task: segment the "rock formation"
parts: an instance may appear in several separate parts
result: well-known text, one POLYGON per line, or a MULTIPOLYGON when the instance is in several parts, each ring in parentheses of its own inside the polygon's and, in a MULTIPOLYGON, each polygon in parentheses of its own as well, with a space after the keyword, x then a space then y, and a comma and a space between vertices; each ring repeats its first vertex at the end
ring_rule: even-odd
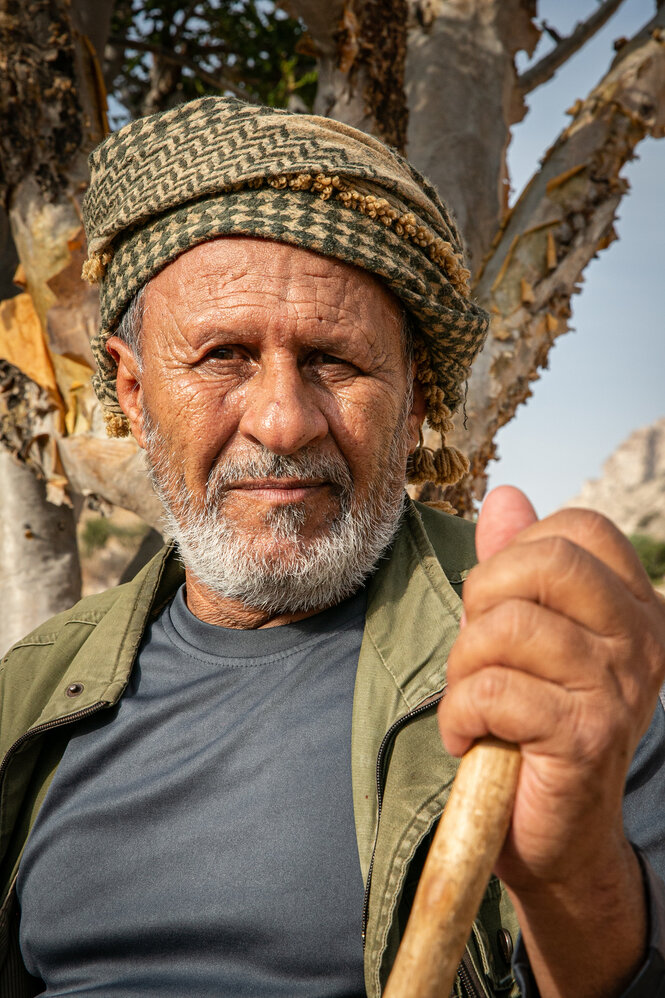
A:
POLYGON ((585 482, 577 497, 568 502, 566 506, 581 506, 597 510, 612 519, 625 534, 643 533, 665 541, 665 417, 650 425, 637 430, 630 435, 604 463, 602 477, 585 482))

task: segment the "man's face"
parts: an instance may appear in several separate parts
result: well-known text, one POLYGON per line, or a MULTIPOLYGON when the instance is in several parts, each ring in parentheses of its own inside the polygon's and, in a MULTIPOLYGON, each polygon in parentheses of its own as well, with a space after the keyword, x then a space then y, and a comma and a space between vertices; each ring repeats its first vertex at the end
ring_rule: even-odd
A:
MULTIPOLYGON (((131 373, 131 356, 112 339, 111 348, 120 357, 118 391, 138 441, 146 448, 158 485, 177 525, 189 524, 194 542, 204 527, 201 514, 220 527, 226 551, 232 542, 272 575, 297 573, 297 562, 339 533, 341 520, 361 516, 381 530, 378 519, 392 516, 391 533, 399 513, 407 455, 417 442, 423 407, 418 393, 415 404, 410 399, 411 376, 404 357, 401 308, 392 294, 370 275, 349 265, 283 244, 233 236, 209 242, 187 251, 151 280, 146 290, 141 341, 143 371, 131 373)), ((358 538, 349 534, 344 544, 358 547, 358 538)))

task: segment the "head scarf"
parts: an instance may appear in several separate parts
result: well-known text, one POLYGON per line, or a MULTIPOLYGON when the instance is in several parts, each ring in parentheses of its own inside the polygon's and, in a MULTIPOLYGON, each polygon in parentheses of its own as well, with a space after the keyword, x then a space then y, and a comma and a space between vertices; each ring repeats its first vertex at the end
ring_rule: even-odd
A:
POLYGON ((91 345, 99 368, 92 380, 112 436, 130 432, 116 395, 116 367, 105 346, 136 293, 169 262, 198 243, 231 234, 266 238, 301 247, 362 267, 382 280, 405 306, 413 333, 416 376, 425 394, 428 424, 441 435, 441 446, 436 452, 421 443, 409 463, 409 480, 447 484, 458 480, 468 467, 465 457, 444 442, 473 360, 485 338, 489 317, 470 297, 460 238, 453 218, 431 184, 400 155, 371 136, 331 119, 272 109, 225 97, 206 97, 133 122, 108 137, 90 156, 91 181, 83 206, 89 253, 82 276, 100 284, 101 326, 91 345))

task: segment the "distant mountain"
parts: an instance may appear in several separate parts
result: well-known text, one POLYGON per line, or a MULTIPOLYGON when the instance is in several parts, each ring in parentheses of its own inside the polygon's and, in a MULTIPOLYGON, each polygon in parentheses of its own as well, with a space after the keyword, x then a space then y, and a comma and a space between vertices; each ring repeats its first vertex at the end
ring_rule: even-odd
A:
POLYGON ((609 517, 625 534, 644 533, 665 541, 665 417, 652 424, 633 432, 604 463, 601 478, 586 481, 577 497, 569 501, 566 506, 582 506, 596 510, 609 517))

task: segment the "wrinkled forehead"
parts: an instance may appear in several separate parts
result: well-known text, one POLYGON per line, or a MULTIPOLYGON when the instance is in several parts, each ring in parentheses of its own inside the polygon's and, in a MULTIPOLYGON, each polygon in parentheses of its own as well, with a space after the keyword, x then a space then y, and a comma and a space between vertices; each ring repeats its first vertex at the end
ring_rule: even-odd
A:
POLYGON ((160 297, 182 302, 195 299, 214 302, 220 296, 239 299, 297 303, 302 294, 312 295, 322 311, 345 303, 360 313, 380 310, 400 315, 404 307, 388 286, 372 273, 348 263, 304 248, 260 238, 233 235, 210 240, 187 250, 166 266, 148 282, 147 289, 150 300, 160 297))
POLYGON ((262 239, 233 236, 211 240, 184 252, 148 282, 141 304, 141 323, 148 338, 183 335, 190 343, 201 342, 218 333, 249 340, 269 331, 323 345, 328 342, 386 354, 404 350, 405 308, 392 291, 375 276, 355 266, 301 248, 262 239))

